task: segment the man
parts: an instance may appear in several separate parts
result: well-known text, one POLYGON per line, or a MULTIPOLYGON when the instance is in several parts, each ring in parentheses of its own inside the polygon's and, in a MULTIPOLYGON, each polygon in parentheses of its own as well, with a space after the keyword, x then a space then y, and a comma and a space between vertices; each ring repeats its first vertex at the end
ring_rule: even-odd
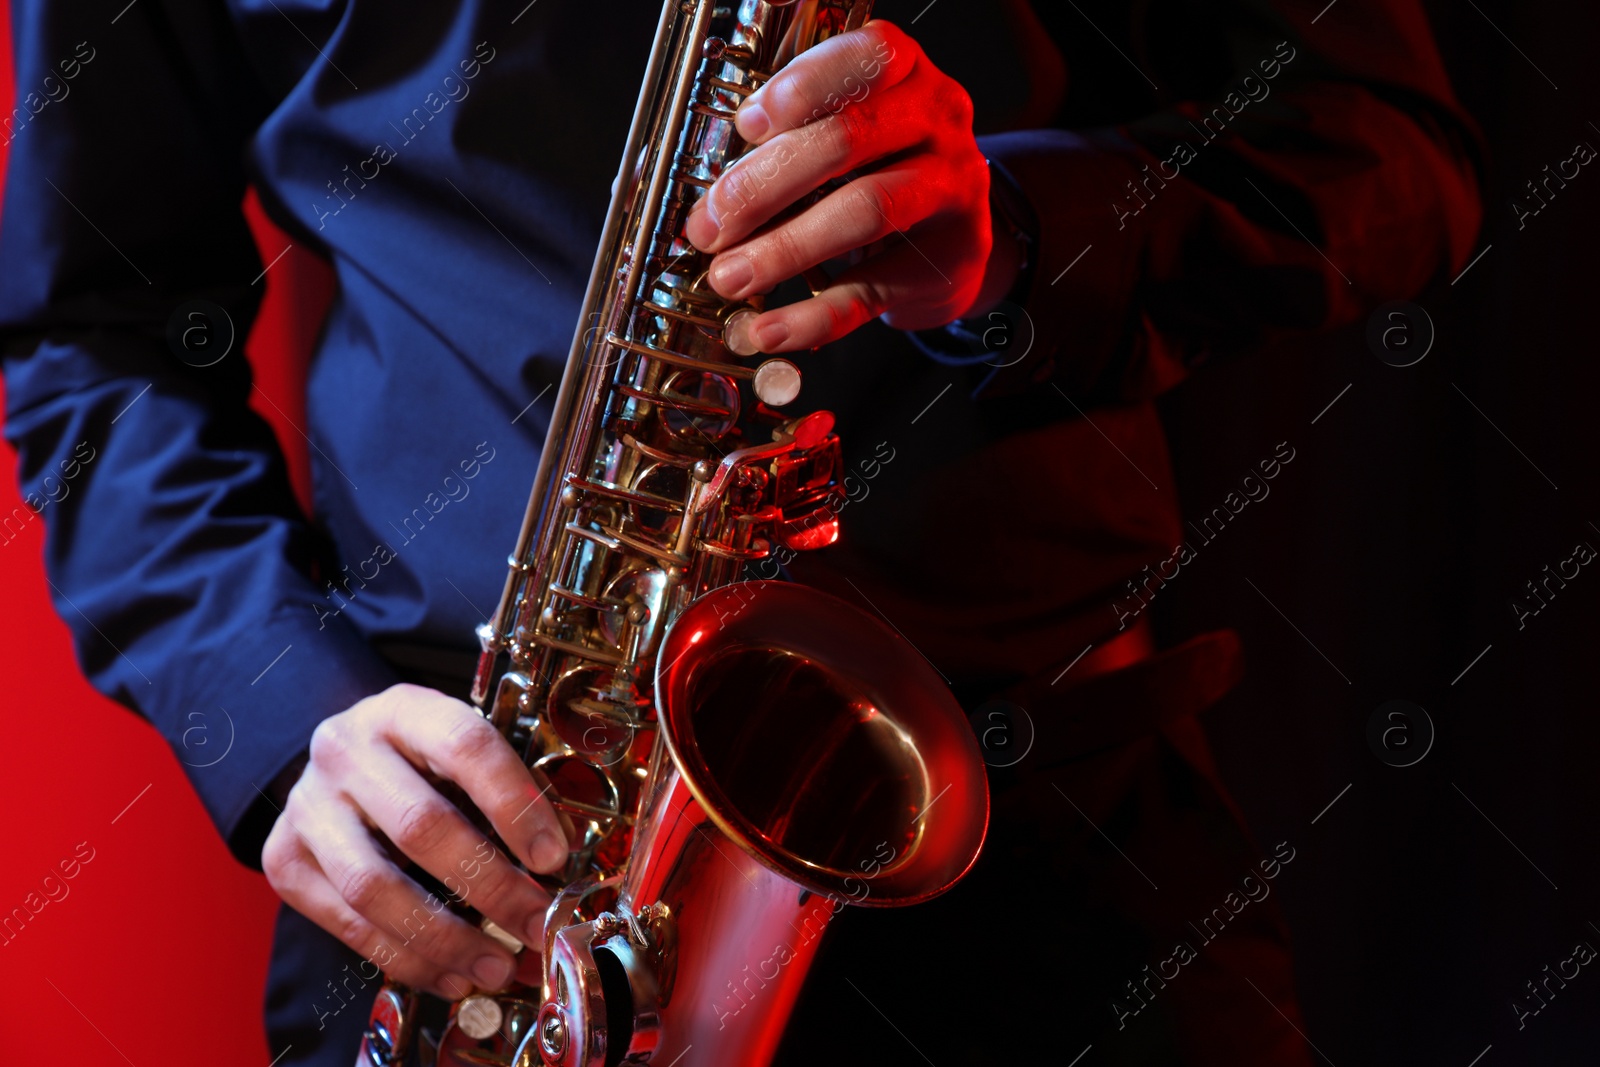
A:
MULTIPOLYGON (((267 1005, 273 1051, 287 1063, 347 1064, 364 1014, 318 1001, 324 983, 363 961, 447 998, 504 983, 512 960, 502 945, 447 915, 397 947, 390 932, 425 899, 405 861, 443 878, 482 841, 434 788, 439 777, 460 783, 522 865, 550 871, 563 853, 552 812, 508 747, 456 698, 461 650, 501 581, 589 265, 657 4, 415 4, 161 0, 71 6, 13 3, 19 91, 0 241, 8 432, 26 485, 88 438, 100 454, 48 519, 47 562, 89 678, 179 742, 188 712, 225 703, 238 726, 237 754, 191 777, 232 850, 284 896, 267 1005), (332 258, 340 286, 307 385, 316 514, 298 514, 271 433, 245 409, 249 375, 237 357, 201 367, 167 342, 202 299, 247 329, 261 269, 237 209, 247 180, 289 234, 332 258)), ((736 168, 694 213, 689 237, 717 255, 711 282, 728 297, 769 289, 811 265, 872 246, 830 289, 747 322, 735 348, 804 354, 805 404, 837 411, 851 470, 873 455, 881 472, 847 509, 841 545, 791 563, 793 575, 875 609, 904 631, 973 708, 1002 693, 1039 721, 1040 750, 995 774, 995 834, 979 872, 947 901, 893 918, 901 992, 880 1010, 962 1062, 1007 1062, 1099 1038, 1127 1062, 1303 1063, 1283 931, 1269 904, 1248 913, 1163 992, 1122 986, 1165 959, 1184 898, 1153 900, 1068 808, 1045 816, 1037 798, 1054 788, 1146 864, 1173 862, 1194 878, 1196 902, 1260 859, 1219 786, 1193 716, 1235 676, 1234 646, 1219 638, 1153 656, 1139 580, 1181 541, 1166 448, 1149 399, 1200 363, 1280 333, 1341 324, 1465 261, 1477 218, 1470 131, 1451 95, 1416 4, 1265 2, 958 6, 879 5, 885 21, 805 55, 740 109, 739 131, 781 165, 776 182, 743 184, 736 168), (798 217, 763 228, 781 209, 836 176, 850 182, 798 217), (998 927, 974 923, 973 893, 1013 892, 998 927)), ((836 977, 888 927, 849 923, 811 985, 788 1055, 803 1056, 852 994, 836 977)), ((513 933, 535 928, 546 896, 497 852, 473 890, 477 907, 513 933)))

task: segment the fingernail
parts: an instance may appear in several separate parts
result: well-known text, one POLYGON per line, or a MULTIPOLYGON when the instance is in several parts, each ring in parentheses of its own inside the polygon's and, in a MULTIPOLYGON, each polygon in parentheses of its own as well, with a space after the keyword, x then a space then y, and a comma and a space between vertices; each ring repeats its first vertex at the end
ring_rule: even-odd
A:
POLYGON ((508 982, 514 967, 514 963, 498 956, 488 955, 477 960, 472 969, 477 984, 489 990, 497 990, 503 988, 508 982))
POLYGON ((534 870, 544 873, 548 873, 559 869, 566 861, 568 854, 567 844, 559 835, 548 829, 543 829, 537 834, 530 848, 530 856, 534 870))
POLYGON ((741 296, 754 279, 754 268, 746 256, 740 255, 727 255, 718 258, 711 268, 711 282, 717 291, 727 297, 736 299, 741 296))
POLYGON ((739 133, 746 141, 755 142, 764 137, 770 128, 771 123, 769 117, 760 104, 748 102, 737 111, 736 124, 739 133))
POLYGON ((703 250, 708 249, 716 240, 720 231, 719 221, 714 210, 710 204, 710 197, 708 193, 691 209, 686 222, 686 232, 693 244, 703 250))
POLYGON ((463 998, 471 993, 474 985, 473 980, 463 975, 456 974, 454 975, 446 975, 440 979, 439 985, 448 995, 457 998, 463 998))
POLYGON ((758 316, 754 310, 745 309, 734 313, 727 321, 724 328, 724 342, 729 350, 740 356, 756 355, 759 349, 750 334, 749 325, 758 316))
POLYGON ((784 322, 779 321, 766 324, 758 328, 755 332, 756 339, 762 352, 772 352, 786 340, 790 334, 789 328, 784 322))

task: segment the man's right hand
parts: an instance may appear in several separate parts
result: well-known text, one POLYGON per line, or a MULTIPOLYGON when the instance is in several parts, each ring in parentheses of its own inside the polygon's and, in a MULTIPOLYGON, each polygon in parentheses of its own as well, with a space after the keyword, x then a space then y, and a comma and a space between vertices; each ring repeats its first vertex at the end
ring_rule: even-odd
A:
POLYGON ((464 901, 524 943, 540 947, 549 894, 499 852, 425 776, 431 775, 458 783, 521 862, 539 873, 557 871, 566 861, 568 847, 555 811, 509 743, 473 707, 429 689, 402 683, 323 721, 312 736, 309 761, 263 847, 263 868, 270 884, 284 901, 400 982, 455 1000, 472 991, 504 988, 516 963, 506 947, 451 912, 402 870, 397 860, 408 858, 440 881, 456 901, 464 901))

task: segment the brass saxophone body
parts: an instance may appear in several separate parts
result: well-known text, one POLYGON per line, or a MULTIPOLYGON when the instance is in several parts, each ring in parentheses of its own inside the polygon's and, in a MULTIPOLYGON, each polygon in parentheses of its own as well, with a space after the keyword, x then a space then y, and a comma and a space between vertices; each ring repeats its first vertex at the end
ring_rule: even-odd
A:
MULTIPOLYGON (((690 207, 746 149, 732 122, 737 105, 797 53, 866 21, 871 0, 666 1, 531 497, 498 610, 478 632, 482 651, 472 699, 523 755, 567 824, 571 855, 546 918, 544 945, 527 947, 513 988, 458 1001, 436 1052, 438 1065, 765 1065, 772 1056, 828 918, 845 903, 890 907, 926 899, 951 886, 975 861, 987 828, 985 768, 958 703, 921 655, 878 619, 819 591, 781 582, 738 582, 742 568, 777 551, 821 547, 838 537, 839 445, 830 413, 782 414, 751 395, 759 369, 739 362, 723 344, 724 324, 752 303, 724 301, 705 281, 709 260, 682 236, 690 207)), ((415 1041, 416 994, 393 983, 381 990, 357 1064, 404 1064, 415 1041)))

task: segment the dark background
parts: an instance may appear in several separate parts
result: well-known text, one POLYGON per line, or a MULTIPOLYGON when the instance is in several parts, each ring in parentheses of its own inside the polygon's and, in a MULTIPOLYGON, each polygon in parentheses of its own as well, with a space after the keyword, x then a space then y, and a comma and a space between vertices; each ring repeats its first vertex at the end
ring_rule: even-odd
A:
POLYGON ((1296 943, 1298 981, 1312 1041, 1333 1064, 1467 1064, 1492 1044, 1481 1064, 1591 1064, 1600 1032, 1600 983, 1585 970, 1520 1029, 1510 1001, 1585 941, 1600 949, 1600 911, 1591 829, 1600 803, 1593 767, 1600 748, 1593 673, 1600 578, 1585 569, 1520 631, 1509 601, 1582 542, 1600 548, 1595 324, 1600 178, 1585 171, 1520 230, 1510 202, 1526 182, 1570 155, 1579 140, 1600 148, 1595 48, 1600 17, 1591 5, 1449 2, 1428 5, 1457 93, 1484 130, 1491 155, 1479 260, 1460 280, 1417 297, 1438 330, 1432 352, 1415 367, 1391 368, 1367 348, 1364 324, 1328 338, 1284 346, 1195 376, 1164 402, 1186 515, 1208 511, 1280 440, 1294 445, 1298 457, 1160 596, 1156 618, 1166 641, 1220 625, 1240 629, 1250 658, 1246 683, 1205 718, 1224 773, 1262 842, 1290 841, 1300 853, 1279 884, 1296 943), (1437 731, 1430 754, 1408 769, 1385 766, 1367 745, 1366 722, 1378 705, 1397 697, 1423 706, 1437 731), (1349 793, 1311 825, 1348 783, 1349 793))
MULTIPOLYGON (((1454 0, 1429 6, 1458 94, 1484 130, 1492 157, 1480 258, 1459 282, 1419 295, 1438 337, 1420 364, 1395 369, 1368 350, 1364 326, 1206 369, 1163 401, 1187 514, 1206 512, 1283 440, 1297 457, 1159 596, 1154 611, 1164 642, 1225 625, 1242 631, 1251 667, 1245 684, 1206 717, 1225 774, 1263 843, 1291 842, 1298 856, 1275 885, 1294 932, 1300 988, 1311 1040, 1332 1064, 1589 1064, 1600 1028, 1600 979, 1585 970, 1520 1031, 1510 1002, 1583 940, 1600 949, 1600 887, 1587 833, 1600 799, 1591 770, 1600 746, 1590 674, 1600 578, 1591 564, 1520 631, 1509 600, 1583 541, 1600 548, 1593 325, 1600 176, 1591 165, 1520 231, 1510 203, 1517 190, 1584 140, 1600 149, 1595 50, 1600 14, 1589 6, 1454 0), (1398 697, 1425 707, 1437 733, 1428 756, 1409 768, 1387 767, 1367 744, 1367 721, 1378 705, 1398 697)), ((37 527, 0 551, 0 667, 10 758, 0 794, 0 910, 14 906, 83 839, 98 849, 63 902, 50 904, 14 943, 0 947, 0 1023, 6 1063, 267 1064, 258 1011, 273 897, 263 881, 232 863, 155 733, 90 691, 74 672, 65 630, 48 610, 37 527)), ((318 273, 298 250, 277 269, 251 350, 267 389, 288 389, 285 353, 302 350, 318 305, 297 299, 294 280, 318 273)), ((18 503, 8 469, 0 512, 18 503)), ((10 71, 0 68, 0 103, 9 107, 10 71)), ((0 17, 0 62, 10 54, 0 17)))

